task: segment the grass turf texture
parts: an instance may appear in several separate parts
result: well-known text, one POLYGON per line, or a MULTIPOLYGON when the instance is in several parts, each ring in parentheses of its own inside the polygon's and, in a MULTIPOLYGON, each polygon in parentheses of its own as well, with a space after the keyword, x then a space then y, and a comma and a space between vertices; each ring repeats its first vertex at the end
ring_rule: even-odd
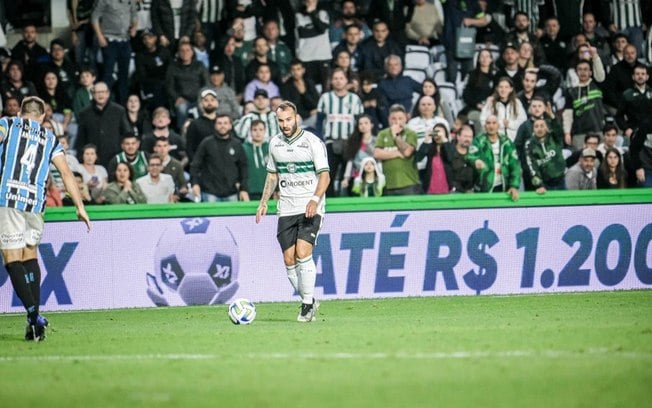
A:
POLYGON ((297 303, 257 304, 258 318, 251 326, 235 326, 228 320, 226 306, 48 313, 52 328, 45 343, 30 343, 22 340, 24 315, 0 316, 0 406, 95 407, 107 406, 244 407, 354 407, 513 406, 543 407, 558 406, 647 406, 652 396, 652 291, 635 291, 496 297, 440 297, 322 302, 318 321, 308 324, 296 323, 297 303))

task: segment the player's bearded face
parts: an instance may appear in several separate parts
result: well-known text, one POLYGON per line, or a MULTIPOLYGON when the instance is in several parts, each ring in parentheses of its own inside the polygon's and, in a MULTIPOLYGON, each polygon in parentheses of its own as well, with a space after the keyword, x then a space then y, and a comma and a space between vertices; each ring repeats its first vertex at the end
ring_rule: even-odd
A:
POLYGON ((297 123, 295 118, 293 118, 284 121, 281 126, 281 130, 286 137, 292 135, 296 132, 297 128, 297 123))

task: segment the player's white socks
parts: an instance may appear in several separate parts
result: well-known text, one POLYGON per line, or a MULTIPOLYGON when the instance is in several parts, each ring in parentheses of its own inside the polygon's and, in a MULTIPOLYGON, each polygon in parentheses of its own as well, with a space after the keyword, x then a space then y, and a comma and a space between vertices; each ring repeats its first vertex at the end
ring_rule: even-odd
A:
POLYGON ((312 255, 298 260, 298 265, 297 263, 298 272, 300 293, 302 293, 303 303, 309 304, 313 304, 313 296, 316 279, 316 267, 312 257, 312 255))
POLYGON ((291 284, 297 293, 298 292, 301 296, 301 292, 299 286, 299 279, 297 273, 298 265, 294 265, 288 266, 286 264, 287 275, 289 280, 291 284))

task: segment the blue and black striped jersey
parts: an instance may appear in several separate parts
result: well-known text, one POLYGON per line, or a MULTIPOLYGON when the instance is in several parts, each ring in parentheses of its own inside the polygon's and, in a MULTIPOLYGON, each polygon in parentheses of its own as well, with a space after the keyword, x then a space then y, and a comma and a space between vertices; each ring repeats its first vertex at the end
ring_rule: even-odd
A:
POLYGON ((49 164, 54 156, 65 153, 63 147, 51 131, 41 126, 37 121, 18 117, 5 117, 0 119, 0 207, 14 208, 22 211, 38 213, 43 212, 45 204, 46 186, 49 173, 49 164))

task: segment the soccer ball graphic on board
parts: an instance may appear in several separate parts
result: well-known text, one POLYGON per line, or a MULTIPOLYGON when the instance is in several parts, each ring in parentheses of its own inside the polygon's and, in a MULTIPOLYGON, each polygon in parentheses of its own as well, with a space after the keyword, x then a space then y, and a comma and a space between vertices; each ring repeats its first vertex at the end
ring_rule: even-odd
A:
POLYGON ((154 273, 146 273, 147 293, 153 303, 159 306, 205 305, 228 303, 238 289, 239 252, 237 244, 230 230, 215 219, 199 218, 188 218, 176 222, 165 229, 158 240, 154 255, 154 273))

